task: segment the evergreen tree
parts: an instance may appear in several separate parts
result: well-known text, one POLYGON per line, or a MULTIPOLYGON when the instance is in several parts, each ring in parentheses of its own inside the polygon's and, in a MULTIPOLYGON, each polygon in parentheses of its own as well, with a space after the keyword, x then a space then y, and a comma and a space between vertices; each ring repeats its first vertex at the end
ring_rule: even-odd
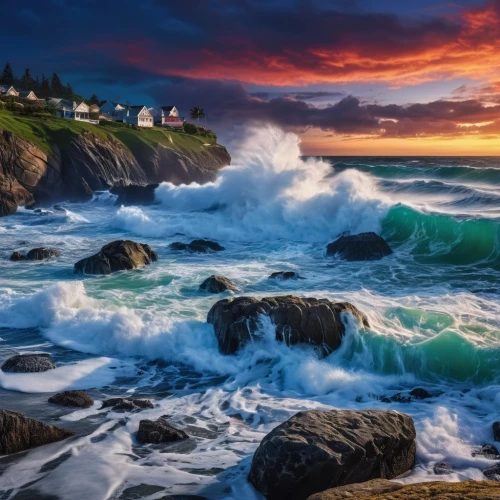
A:
POLYGON ((53 73, 51 79, 51 91, 52 97, 64 97, 64 96, 66 89, 62 83, 59 77, 56 73, 53 73))
POLYGON ((39 97, 43 98, 47 98, 49 97, 51 93, 51 89, 49 81, 45 76, 46 75, 42 75, 42 78, 39 91, 39 97))
POLYGON ((35 84, 33 77, 31 75, 30 70, 28 67, 25 71, 25 72, 20 81, 20 88, 23 90, 32 90, 35 84))
POLYGON ((71 100, 73 99, 74 93, 72 86, 68 83, 67 84, 65 88, 64 86, 64 97, 71 100))
POLYGON ((0 77, 0 82, 6 84, 12 85, 14 82, 14 76, 13 71, 11 65, 7 62, 4 67, 3 71, 0 77))
POLYGON ((97 94, 93 93, 90 98, 89 101, 91 105, 95 104, 98 105, 99 103, 99 98, 95 95, 97 94))
POLYGON ((37 92, 40 88, 40 79, 38 75, 37 76, 34 83, 34 88, 37 92))

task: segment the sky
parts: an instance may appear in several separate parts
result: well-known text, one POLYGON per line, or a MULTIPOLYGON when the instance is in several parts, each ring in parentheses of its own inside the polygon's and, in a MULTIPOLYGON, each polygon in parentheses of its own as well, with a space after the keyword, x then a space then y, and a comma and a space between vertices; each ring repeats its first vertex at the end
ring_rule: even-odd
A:
POLYGON ((191 106, 204 107, 208 126, 229 144, 245 135, 247 126, 273 123, 300 136, 304 155, 500 155, 500 0, 189 0, 27 0, 3 10, 0 19, 0 43, 3 63, 9 61, 18 76, 28 67, 35 74, 56 72, 86 98, 95 92, 100 98, 150 106, 174 104, 187 119, 191 106))

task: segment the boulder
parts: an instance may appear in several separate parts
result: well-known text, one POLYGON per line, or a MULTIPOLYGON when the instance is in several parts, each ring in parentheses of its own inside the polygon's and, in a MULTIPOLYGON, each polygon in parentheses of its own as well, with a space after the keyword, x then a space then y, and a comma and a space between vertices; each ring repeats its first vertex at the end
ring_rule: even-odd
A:
POLYGON ((280 271, 278 272, 274 272, 267 278, 269 279, 284 280, 290 280, 305 279, 302 277, 297 273, 290 271, 280 271))
POLYGON ((298 413, 265 436, 254 455, 248 479, 260 493, 270 500, 286 498, 292 500, 306 499, 310 495, 331 488, 378 478, 391 479, 409 470, 414 464, 416 448, 414 423, 411 417, 405 414, 393 411, 368 410, 364 411, 340 410, 312 410, 298 413))
POLYGON ((409 393, 412 398, 423 400, 421 399, 425 399, 432 398, 433 397, 431 393, 429 393, 426 389, 422 388, 415 388, 409 393))
POLYGON ((118 186, 111 189, 110 192, 117 195, 115 203, 116 206, 126 205, 125 206, 131 205, 138 206, 148 206, 156 203, 155 196, 155 191, 159 184, 151 184, 143 186, 139 185, 118 186))
POLYGON ((208 240, 201 239, 197 239, 188 244, 180 242, 174 242, 170 244, 170 248, 175 251, 186 251, 198 253, 220 252, 226 249, 218 243, 208 240))
POLYGON ((500 441, 500 421, 498 421, 493 423, 492 427, 494 439, 496 441, 500 441))
POLYGON ((342 236, 327 246, 327 256, 338 256, 344 260, 353 261, 378 260, 393 253, 386 241, 380 236, 373 232, 368 232, 355 235, 342 236))
POLYGON ((276 328, 276 338, 280 341, 284 341, 289 345, 301 343, 306 343, 321 347, 323 353, 328 353, 338 348, 345 331, 345 326, 341 317, 341 313, 348 312, 358 319, 362 325, 369 327, 368 319, 356 308, 347 302, 339 303, 333 303, 326 299, 307 298, 303 299, 293 296, 281 296, 259 299, 252 297, 243 297, 223 299, 214 304, 208 314, 207 321, 213 325, 218 342, 220 351, 224 354, 232 354, 241 348, 253 338, 259 335, 260 316, 268 316, 276 328))
POLYGON ((77 391, 66 391, 56 394, 48 399, 48 402, 51 403, 69 407, 87 408, 93 405, 93 400, 86 394, 82 391, 75 390, 77 391))
POLYGON ((142 443, 154 443, 154 444, 177 441, 190 438, 184 431, 183 431, 172 426, 163 419, 161 418, 155 421, 147 420, 140 420, 139 427, 137 434, 138 441, 142 443))
POLYGON ((483 470, 483 472, 484 476, 488 478, 489 480, 499 482, 500 484, 500 463, 498 463, 493 466, 487 468, 483 470))
POLYGON ((27 260, 27 257, 23 254, 20 252, 16 251, 11 254, 10 259, 12 261, 22 261, 27 260))
POLYGON ((112 398, 107 400, 102 403, 101 409, 107 408, 111 408, 114 410, 123 410, 130 411, 143 409, 154 408, 153 404, 150 400, 133 398, 123 398, 112 398))
POLYGON ((20 354, 11 357, 6 360, 1 367, 1 370, 5 372, 23 373, 44 372, 56 368, 55 364, 52 361, 49 354, 20 354))
POLYGON ((500 499, 500 484, 490 481, 480 481, 469 480, 460 482, 439 481, 409 484, 405 486, 399 483, 386 482, 396 486, 391 489, 383 490, 384 485, 379 485, 372 481, 360 484, 330 489, 310 496, 308 500, 356 500, 360 499, 367 500, 487 500, 500 499), (352 492, 348 488, 352 488, 352 492))
POLYGON ((479 449, 473 452, 472 451, 472 456, 475 457, 480 457, 493 460, 497 460, 500 459, 500 455, 498 450, 497 447, 491 444, 487 444, 485 445, 484 445, 479 449))
POLYGON ((433 470, 436 475, 448 475, 452 473, 453 473, 453 471, 452 467, 448 464, 444 462, 439 462, 434 465, 433 470))
POLYGON ((208 278, 201 284, 199 288, 204 291, 211 293, 221 293, 228 290, 233 291, 238 291, 237 286, 231 281, 225 277, 216 275, 213 275, 208 278))
POLYGON ((29 251, 26 256, 27 260, 44 260, 53 257, 58 257, 62 254, 57 250, 52 248, 44 247, 38 247, 40 248, 35 248, 29 251))
POLYGON ((74 432, 43 423, 33 419, 28 418, 20 413, 4 410, 0 410, 0 455, 10 454, 47 444, 61 440, 74 435, 74 432))
POLYGON ((106 245, 96 254, 92 256, 81 260, 74 265, 74 273, 78 274, 99 275, 104 275, 119 271, 133 269, 142 266, 150 264, 158 259, 157 253, 146 244, 137 243, 130 240, 117 240, 106 245))

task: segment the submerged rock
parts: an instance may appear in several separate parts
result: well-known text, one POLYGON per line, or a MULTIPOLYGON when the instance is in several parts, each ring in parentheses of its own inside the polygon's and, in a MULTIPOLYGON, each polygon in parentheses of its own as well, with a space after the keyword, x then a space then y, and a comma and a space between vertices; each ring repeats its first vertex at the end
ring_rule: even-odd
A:
MULTIPOLYGON (((487 468, 482 471, 485 477, 492 481, 500 482, 500 463, 499 463, 487 468)), ((500 497, 500 489, 499 491, 499 499, 500 497)))
POLYGON ((69 407, 74 407, 87 408, 93 405, 93 400, 86 394, 82 391, 74 390, 76 391, 66 391, 56 394, 48 399, 48 402, 51 403, 69 407))
POLYGON ((156 203, 155 196, 155 191, 159 184, 149 184, 144 186, 140 185, 133 185, 113 187, 110 191, 112 193, 118 195, 114 205, 118 206, 124 205, 126 206, 130 205, 139 206, 148 206, 156 203))
POLYGON ((343 259, 350 261, 378 260, 393 253, 386 241, 380 236, 373 232, 367 232, 354 235, 346 236, 342 236, 327 246, 327 256, 338 256, 343 259))
POLYGON ((278 272, 274 272, 267 278, 269 279, 284 280, 290 280, 305 279, 298 274, 298 273, 290 271, 280 271, 278 272))
POLYGON ((324 351, 330 352, 338 348, 345 333, 345 326, 341 318, 342 313, 349 312, 364 326, 369 327, 367 318, 354 306, 348 302, 334 303, 326 299, 307 298, 303 299, 293 296, 259 298, 247 297, 229 298, 219 301, 213 305, 208 314, 207 321, 213 325, 218 342, 220 351, 224 354, 232 354, 249 342, 252 337, 259 335, 260 318, 267 315, 275 326, 277 340, 285 342, 289 345, 304 343, 321 346, 324 351))
POLYGON ((492 428, 494 439, 496 441, 500 441, 500 421, 498 421, 493 423, 492 428))
POLYGON ((448 475, 453 473, 453 471, 452 467, 448 464, 444 462, 439 462, 434 465, 433 470, 436 475, 448 475))
POLYGON ((119 271, 132 269, 150 264, 158 259, 158 255, 149 245, 139 243, 129 240, 117 240, 106 245, 96 254, 92 256, 81 260, 74 265, 74 273, 79 274, 100 275, 104 275, 119 271))
POLYGON ((20 252, 16 251, 11 254, 10 259, 12 261, 22 261, 27 260, 27 257, 23 254, 20 252))
POLYGON ((55 364, 53 363, 49 354, 41 353, 43 354, 21 354, 13 356, 6 360, 1 367, 1 370, 5 372, 25 373, 44 372, 56 368, 55 364))
POLYGON ((36 260, 40 261, 48 259, 54 257, 58 257, 62 254, 57 250, 52 248, 44 247, 38 247, 40 248, 35 248, 29 251, 26 256, 19 252, 13 252, 10 258, 11 261, 36 260))
POLYGON ((39 421, 29 418, 20 413, 4 410, 0 410, 0 455, 4 455, 14 453, 47 444, 61 440, 74 435, 74 432, 43 423, 39 421))
POLYGON ((475 457, 480 457, 493 460, 497 460, 500 459, 500 455, 498 450, 497 447, 491 444, 487 444, 482 446, 479 450, 472 452, 472 456, 475 457))
POLYGON ((152 443, 156 444, 159 443, 172 442, 189 438, 189 436, 183 431, 172 426, 163 419, 161 418, 155 421, 147 420, 141 420, 139 424, 139 429, 137 433, 137 438, 140 443, 152 443))
POLYGON ((218 243, 208 240, 201 239, 197 239, 188 244, 180 242, 173 242, 170 246, 171 249, 175 251, 188 251, 192 252, 201 253, 218 252, 226 249, 218 243))
POLYGON ((268 499, 286 499, 294 500, 305 499, 314 493, 342 485, 361 482, 376 478, 391 479, 407 471, 413 466, 416 450, 414 422, 410 416, 394 411, 382 411, 312 410, 298 413, 266 435, 254 454, 248 480, 268 499))
POLYGON ((112 398, 103 402, 101 409, 107 408, 111 408, 114 410, 122 410, 131 411, 143 409, 154 408, 153 403, 149 400, 145 399, 129 398, 112 398))
POLYGON ((411 397, 422 400, 425 399, 431 398, 433 397, 431 393, 429 393, 426 389, 422 388, 416 388, 409 392, 411 397))
POLYGON ((221 293, 227 290, 234 291, 238 290, 237 286, 231 281, 225 277, 216 275, 212 275, 203 282, 200 286, 200 290, 202 290, 211 293, 221 293))

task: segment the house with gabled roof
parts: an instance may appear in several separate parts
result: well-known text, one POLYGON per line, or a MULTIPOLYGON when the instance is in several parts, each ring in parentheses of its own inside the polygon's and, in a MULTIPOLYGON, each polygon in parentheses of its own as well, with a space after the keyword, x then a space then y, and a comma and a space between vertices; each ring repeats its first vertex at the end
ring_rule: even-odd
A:
POLYGON ((56 107, 57 116, 68 119, 72 119, 80 121, 83 121, 95 124, 99 124, 99 121, 90 119, 89 115, 90 111, 90 107, 84 102, 77 103, 77 102, 59 98, 49 98, 48 103, 56 107))
POLYGON ((123 117, 123 122, 127 124, 135 125, 141 127, 146 127, 150 128, 154 125, 153 121, 153 117, 146 106, 142 105, 136 106, 127 106, 126 110, 122 111, 123 117))
POLYGON ((158 114, 155 121, 162 126, 169 127, 174 127, 179 128, 183 126, 183 122, 179 117, 179 112, 175 106, 161 106, 158 110, 158 114))
POLYGON ((13 85, 0 83, 0 95, 5 96, 10 96, 19 97, 19 92, 12 86, 13 85))
POLYGON ((33 101, 38 101, 38 99, 34 92, 29 90, 23 90, 18 92, 18 96, 25 99, 33 101))
POLYGON ((111 101, 104 101, 100 107, 100 115, 105 119, 117 121, 123 121, 123 114, 122 112, 126 109, 126 105, 118 103, 111 101))

